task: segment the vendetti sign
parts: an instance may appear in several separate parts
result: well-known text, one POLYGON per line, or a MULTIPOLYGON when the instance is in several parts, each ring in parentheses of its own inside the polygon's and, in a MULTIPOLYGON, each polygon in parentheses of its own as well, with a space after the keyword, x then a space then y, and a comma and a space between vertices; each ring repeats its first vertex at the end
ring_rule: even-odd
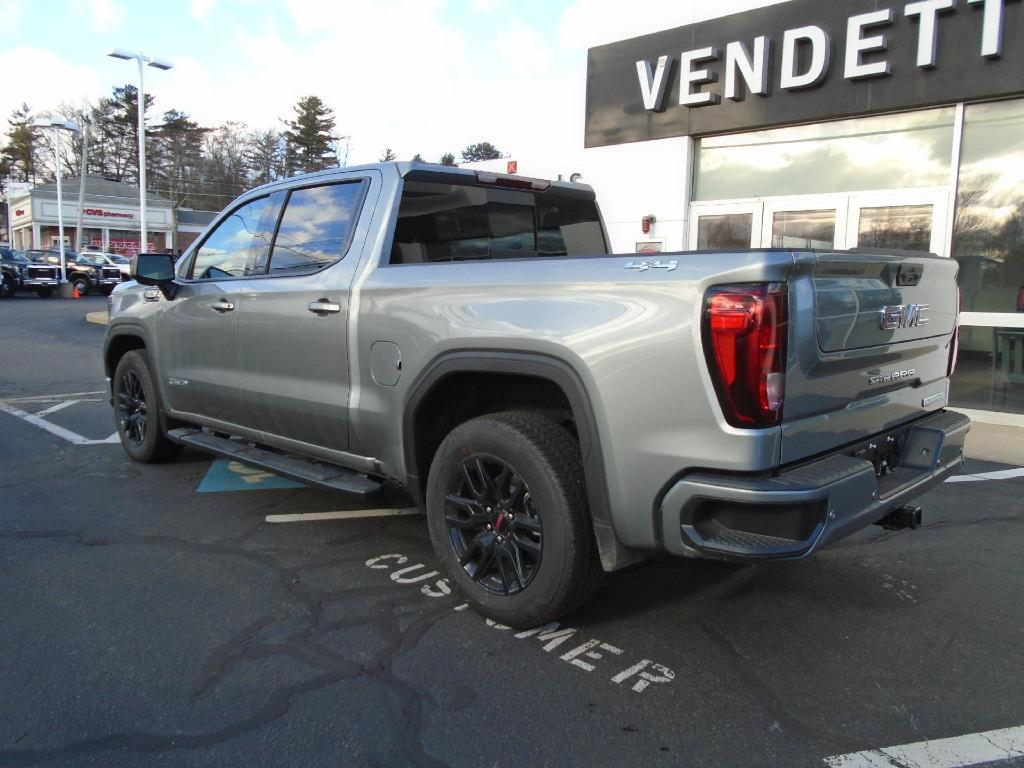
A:
POLYGON ((921 0, 901 4, 876 0, 790 0, 782 4, 589 49, 585 141, 589 147, 679 136, 708 134, 891 111, 1024 93, 1024 2, 1020 0, 921 0))

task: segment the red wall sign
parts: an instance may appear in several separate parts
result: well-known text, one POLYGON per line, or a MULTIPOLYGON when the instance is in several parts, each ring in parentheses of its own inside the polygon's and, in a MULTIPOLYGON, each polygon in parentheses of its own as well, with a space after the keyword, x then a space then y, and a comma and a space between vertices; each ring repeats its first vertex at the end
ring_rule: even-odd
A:
POLYGON ((113 218, 120 218, 133 219, 134 215, 130 213, 108 211, 97 208, 83 208, 83 214, 91 216, 113 218))

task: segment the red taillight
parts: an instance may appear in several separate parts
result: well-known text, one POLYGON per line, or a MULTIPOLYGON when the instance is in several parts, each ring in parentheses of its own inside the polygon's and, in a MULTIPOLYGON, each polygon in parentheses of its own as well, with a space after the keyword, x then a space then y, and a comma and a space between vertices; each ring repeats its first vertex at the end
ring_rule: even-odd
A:
POLYGON ((780 422, 784 395, 787 330, 787 296, 785 284, 749 284, 717 286, 709 290, 705 297, 703 320, 703 338, 706 357, 726 420, 733 426, 745 428, 761 428, 773 426, 780 422))

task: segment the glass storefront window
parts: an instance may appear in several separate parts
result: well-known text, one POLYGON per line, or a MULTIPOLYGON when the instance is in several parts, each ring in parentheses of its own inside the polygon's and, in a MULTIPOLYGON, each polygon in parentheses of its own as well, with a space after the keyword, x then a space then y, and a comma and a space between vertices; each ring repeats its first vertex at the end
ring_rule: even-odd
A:
POLYGON ((1023 312, 1018 300, 1024 285, 1024 100, 1009 101, 966 106, 958 195, 958 209, 955 217, 952 254, 960 264, 960 280, 963 310, 979 312, 1023 312))
POLYGON ((1024 328, 1008 328, 965 327, 961 326, 961 344, 957 368, 951 382, 950 399, 952 406, 1017 413, 1024 413, 1024 328))
POLYGON ((858 229, 858 247, 929 252, 931 243, 933 211, 932 205, 906 205, 861 208, 858 229))
POLYGON ((747 249, 751 247, 751 235, 753 215, 748 213, 703 215, 698 218, 697 239, 697 250, 732 250, 747 249))
POLYGON ((701 139, 696 156, 693 200, 719 200, 794 195, 943 186, 949 183, 955 113, 953 106, 937 109, 865 118, 859 118, 701 139))
POLYGON ((836 215, 835 210, 821 210, 817 211, 778 211, 773 214, 771 248, 797 248, 830 249, 834 247, 836 215))

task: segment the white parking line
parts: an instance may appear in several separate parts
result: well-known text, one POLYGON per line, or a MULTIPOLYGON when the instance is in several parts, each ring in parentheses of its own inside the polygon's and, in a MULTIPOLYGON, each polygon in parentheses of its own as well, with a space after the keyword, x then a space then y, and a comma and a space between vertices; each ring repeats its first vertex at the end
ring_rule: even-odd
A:
POLYGON ((342 519, 357 519, 418 514, 419 509, 415 508, 397 508, 395 509, 379 509, 357 510, 337 511, 314 513, 280 514, 266 516, 266 521, 272 523, 307 522, 342 519))
POLYGON ((948 478, 945 482, 972 482, 992 480, 1002 480, 1011 479, 1024 476, 1024 468, 1013 468, 1015 469, 1001 470, 983 473, 958 475, 948 478))
POLYGON ((1024 727, 1016 727, 956 737, 921 742, 829 757, 823 761, 832 768, 892 768, 896 766, 912 766, 916 768, 963 768, 993 763, 1003 763, 1011 759, 1024 757, 1024 727))
POLYGON ((75 399, 58 403, 35 413, 36 418, 46 416, 80 402, 80 400, 75 399))
MULTIPOLYGON (((75 445, 90 445, 113 444, 119 442, 119 437, 117 432, 104 439, 93 439, 87 438, 72 431, 41 418, 40 414, 33 414, 22 410, 0 399, 0 411, 4 412, 21 419, 51 434, 67 441, 75 445)), ((57 408, 51 408, 44 412, 53 412, 57 408)))
POLYGON ((106 394, 104 391, 92 391, 88 392, 80 392, 51 395, 21 396, 5 397, 3 401, 10 402, 50 402, 73 398, 78 398, 106 394))

